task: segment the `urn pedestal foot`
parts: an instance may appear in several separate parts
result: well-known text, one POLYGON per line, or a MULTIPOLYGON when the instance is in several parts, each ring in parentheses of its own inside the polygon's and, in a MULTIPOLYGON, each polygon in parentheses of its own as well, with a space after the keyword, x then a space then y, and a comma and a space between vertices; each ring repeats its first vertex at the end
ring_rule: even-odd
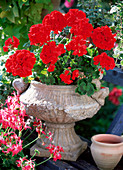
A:
MULTIPOLYGON (((81 153, 85 151, 87 147, 87 143, 81 140, 76 134, 74 130, 74 127, 75 123, 64 124, 48 123, 47 121, 46 126, 47 124, 47 130, 52 132, 51 133, 53 134, 52 139, 53 137, 53 144, 57 146, 58 145, 59 145, 63 148, 64 152, 64 153, 60 154, 62 155, 62 159, 65 160, 76 161, 78 157, 79 157, 81 153)), ((30 154, 32 155, 34 154, 34 150, 37 149, 39 150, 40 154, 35 155, 41 157, 49 157, 50 154, 47 149, 45 149, 49 144, 50 143, 48 139, 44 139, 45 146, 42 146, 42 141, 39 139, 35 145, 30 149, 30 154)))

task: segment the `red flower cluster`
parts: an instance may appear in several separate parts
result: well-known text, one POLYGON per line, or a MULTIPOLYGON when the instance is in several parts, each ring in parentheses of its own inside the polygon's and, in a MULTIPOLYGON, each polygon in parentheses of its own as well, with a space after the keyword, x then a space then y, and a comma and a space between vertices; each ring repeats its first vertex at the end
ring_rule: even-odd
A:
POLYGON ((17 153, 19 152, 23 149, 22 146, 22 139, 21 141, 20 137, 19 137, 14 133, 16 132, 12 132, 4 133, 2 132, 0 139, 0 143, 1 149, 3 153, 7 154, 11 152, 12 152, 12 156, 19 154, 17 153))
POLYGON ((64 16, 61 12, 57 11, 54 11, 44 17, 43 22, 42 20, 43 25, 48 26, 50 28, 50 32, 52 30, 56 34, 59 32, 57 31, 62 31, 62 30, 66 25, 66 21, 64 16))
POLYGON ((71 27, 77 24, 78 24, 78 20, 85 19, 86 19, 86 15, 83 11, 76 9, 70 9, 68 13, 65 14, 65 17, 67 25, 71 27))
POLYGON ((72 73, 72 80, 75 80, 75 78, 78 78, 79 74, 79 70, 74 70, 72 73))
POLYGON ((65 13, 65 18, 68 26, 72 27, 70 31, 71 33, 75 35, 79 35, 83 36, 84 39, 86 39, 86 38, 91 36, 93 29, 92 23, 91 25, 88 21, 90 20, 87 17, 86 19, 86 14, 84 12, 77 9, 70 9, 68 13, 66 15, 65 13))
POLYGON ((49 64, 50 62, 50 65, 48 69, 49 72, 54 71, 55 66, 54 65, 57 61, 59 56, 64 53, 65 53, 64 46, 63 44, 56 45, 56 44, 53 40, 52 42, 48 42, 47 45, 44 45, 41 53, 40 54, 40 58, 41 58, 43 63, 45 64, 49 64))
POLYGON ((53 156, 53 160, 56 161, 57 159, 61 159, 61 155, 60 152, 64 152, 63 148, 59 146, 56 146, 51 144, 47 147, 45 147, 49 150, 50 154, 54 155, 53 156))
POLYGON ((68 68, 69 70, 66 70, 65 73, 60 75, 61 80, 65 83, 68 84, 70 84, 74 82, 72 80, 74 80, 79 76, 79 70, 74 70, 72 73, 72 79, 71 81, 70 78, 71 78, 70 71, 68 71, 72 68, 70 67, 68 68))
POLYGON ((87 37, 90 37, 92 33, 93 29, 92 23, 91 25, 88 21, 90 20, 87 18, 79 20, 78 19, 78 24, 76 24, 71 28, 70 32, 73 34, 79 36, 77 35, 82 35, 84 39, 87 39, 87 37))
POLYGON ((0 112, 0 123, 2 124, 2 128, 6 129, 10 127, 11 128, 14 130, 19 130, 21 131, 23 127, 25 129, 29 128, 31 127, 26 126, 26 124, 24 120, 25 116, 26 116, 26 112, 23 104, 19 102, 19 96, 16 96, 14 93, 14 96, 8 96, 8 99, 6 100, 7 108, 1 109, 0 112))
POLYGON ((21 77, 26 77, 32 74, 32 69, 36 61, 36 59, 34 55, 34 54, 27 50, 23 49, 24 50, 17 50, 13 55, 9 56, 9 57, 6 62, 5 67, 7 68, 7 72, 14 74, 12 75, 15 76, 19 75, 21 77))
POLYGON ((28 34, 30 42, 32 42, 29 44, 34 45, 40 45, 41 46, 45 43, 50 40, 50 30, 48 26, 44 26, 43 24, 35 24, 37 25, 32 25, 30 28, 29 34, 28 34))
POLYGON ((66 47, 66 48, 68 51, 72 50, 75 51, 71 54, 75 55, 82 56, 87 53, 86 48, 87 48, 85 44, 86 43, 85 39, 84 41, 82 36, 76 36, 78 37, 73 37, 73 40, 69 41, 71 42, 67 44, 66 47))
POLYGON ((91 37, 94 44, 101 49, 110 50, 114 47, 114 42, 115 44, 116 40, 114 37, 116 35, 113 35, 111 29, 107 26, 101 26, 103 27, 99 27, 95 29, 94 30, 91 37))
POLYGON ((113 89, 109 94, 109 99, 113 104, 118 105, 120 104, 119 99, 119 98, 122 94, 122 89, 119 89, 115 87, 113 89))
POLYGON ((101 55, 96 56, 93 58, 94 62, 94 65, 98 65, 100 62, 100 64, 102 67, 103 68, 107 69, 105 70, 113 69, 115 66, 115 62, 113 58, 108 56, 104 51, 101 55))
POLYGON ((23 170, 35 170, 35 165, 34 160, 29 159, 31 160, 26 159, 26 157, 21 158, 20 156, 20 159, 16 161, 17 163, 17 167, 21 167, 22 169, 23 170))
POLYGON ((53 72, 55 68, 55 65, 51 64, 50 65, 47 70, 49 72, 53 72))
POLYGON ((66 70, 65 73, 60 75, 61 80, 65 83, 68 84, 70 84, 74 81, 70 80, 71 76, 70 74, 69 76, 70 71, 68 70, 66 70))
POLYGON ((3 46, 3 50, 4 52, 8 52, 8 49, 13 49, 15 48, 13 47, 18 48, 18 46, 20 43, 19 44, 19 39, 17 39, 14 35, 13 37, 13 41, 12 38, 8 38, 5 42, 5 46, 3 46))

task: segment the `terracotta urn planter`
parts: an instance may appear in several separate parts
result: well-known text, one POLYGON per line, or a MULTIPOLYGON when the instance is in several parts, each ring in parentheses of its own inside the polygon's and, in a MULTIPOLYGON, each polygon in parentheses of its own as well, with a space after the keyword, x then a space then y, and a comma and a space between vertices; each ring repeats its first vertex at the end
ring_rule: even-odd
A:
POLYGON ((92 137, 92 139, 91 152, 94 160, 100 170, 113 170, 116 166, 120 160, 123 154, 123 137, 117 136, 118 135, 104 134, 100 134, 92 137))
MULTIPOLYGON (((104 106, 104 100, 106 96, 107 96, 109 92, 108 88, 105 88, 101 89, 95 93, 90 97, 86 95, 80 95, 77 93, 75 93, 75 90, 76 86, 72 85, 63 86, 57 85, 46 85, 36 81, 32 81, 29 87, 25 92, 21 94, 20 99, 26 106, 27 113, 45 121, 48 130, 50 130, 53 134, 53 140, 55 145, 59 145, 63 147, 64 151, 62 155, 62 159, 75 161, 82 152, 86 149, 87 145, 87 143, 81 140, 76 134, 74 130, 74 128, 75 122, 84 119, 93 117, 101 107, 103 104, 104 106)), ((45 139, 46 146, 42 146, 42 141, 39 139, 35 145, 31 148, 31 155, 33 155, 35 149, 38 149, 40 152, 40 154, 36 156, 44 157, 48 157, 49 153, 45 148, 49 141, 45 139)), ((17 92, 19 88, 15 80, 13 84, 17 92)), ((101 86, 98 80, 97 82, 97 86, 101 86)))

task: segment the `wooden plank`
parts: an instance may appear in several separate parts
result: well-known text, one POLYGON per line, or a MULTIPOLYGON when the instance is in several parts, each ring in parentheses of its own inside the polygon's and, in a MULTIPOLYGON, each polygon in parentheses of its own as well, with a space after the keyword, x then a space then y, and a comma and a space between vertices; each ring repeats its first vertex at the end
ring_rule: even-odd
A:
POLYGON ((93 165, 92 165, 84 160, 80 160, 76 162, 70 162, 71 165, 79 169, 80 170, 98 170, 98 168, 93 165))
POLYGON ((106 70, 106 74, 103 78, 103 80, 108 81, 106 82, 113 83, 115 85, 123 86, 123 70, 122 70, 118 68, 114 68, 113 70, 106 70))
MULTIPOLYGON (((75 167, 64 161, 57 160, 56 162, 52 160, 50 160, 45 163, 45 167, 50 169, 51 170, 68 170, 66 169, 73 170, 77 170, 76 167, 75 167)), ((46 170, 48 170, 47 168, 46 170)), ((44 170, 45 170, 45 169, 44 168, 44 170)))
POLYGON ((108 134, 112 134, 116 135, 121 136, 123 132, 123 106, 122 104, 118 111, 116 115, 109 128, 106 133, 108 134))

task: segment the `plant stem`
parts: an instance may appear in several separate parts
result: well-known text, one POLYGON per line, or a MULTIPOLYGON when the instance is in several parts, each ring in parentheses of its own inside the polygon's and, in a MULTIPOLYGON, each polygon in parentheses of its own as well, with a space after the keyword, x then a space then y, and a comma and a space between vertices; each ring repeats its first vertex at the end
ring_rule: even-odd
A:
POLYGON ((25 133, 22 135, 25 136, 28 131, 28 129, 26 129, 25 133))
POLYGON ((31 158, 29 159, 31 159, 36 155, 36 151, 31 158))
POLYGON ((54 36, 54 42, 55 40, 55 33, 53 34, 54 36))
POLYGON ((59 44, 65 39, 67 38, 64 37, 59 43, 59 44))
POLYGON ((38 137, 23 147, 23 150, 25 148, 36 141, 39 137, 38 137))
POLYGON ((42 162, 41 162, 35 166, 38 166, 44 163, 52 158, 52 154, 50 157, 42 162))
POLYGON ((33 133, 35 129, 33 129, 33 131, 22 141, 24 141, 33 133))
POLYGON ((6 133, 9 127, 8 126, 4 133, 6 133))

